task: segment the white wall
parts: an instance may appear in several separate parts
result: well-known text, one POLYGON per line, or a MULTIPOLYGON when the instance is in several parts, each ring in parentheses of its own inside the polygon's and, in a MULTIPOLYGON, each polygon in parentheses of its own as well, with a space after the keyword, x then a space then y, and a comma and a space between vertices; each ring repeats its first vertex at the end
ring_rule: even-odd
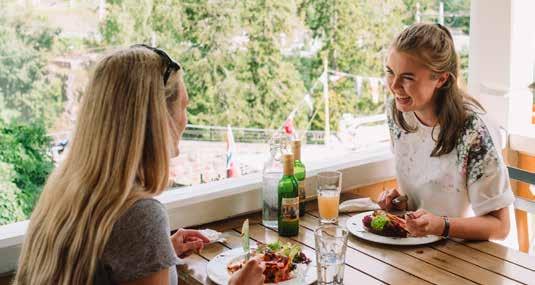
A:
POLYGON ((471 0, 469 72, 468 89, 471 95, 476 96, 482 103, 493 118, 510 132, 520 132, 528 126, 531 120, 532 97, 527 87, 533 79, 533 64, 535 60, 535 1, 531 0, 471 0))
POLYGON ((479 96, 481 83, 488 84, 492 83, 493 87, 497 89, 506 89, 510 84, 509 78, 510 68, 510 46, 509 42, 510 38, 511 6, 509 0, 471 0, 470 27, 470 42, 469 65, 469 80, 468 84, 469 92, 474 96, 479 96))

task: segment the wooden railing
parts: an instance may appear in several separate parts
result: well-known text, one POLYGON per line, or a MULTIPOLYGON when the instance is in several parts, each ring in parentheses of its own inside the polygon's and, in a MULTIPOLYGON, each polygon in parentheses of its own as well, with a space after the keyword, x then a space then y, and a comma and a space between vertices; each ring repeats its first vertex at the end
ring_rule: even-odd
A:
MULTIPOLYGON (((524 252, 528 252, 530 247, 529 222, 528 213, 521 210, 515 209, 515 218, 517 230, 518 238, 519 250, 524 252)), ((516 163, 511 163, 515 166, 521 169, 531 172, 535 172, 535 156, 526 153, 518 152, 517 157, 516 163)), ((520 182, 512 181, 511 183, 515 192, 516 196, 523 199, 531 201, 535 201, 535 193, 532 192, 529 184, 524 183, 520 182)))

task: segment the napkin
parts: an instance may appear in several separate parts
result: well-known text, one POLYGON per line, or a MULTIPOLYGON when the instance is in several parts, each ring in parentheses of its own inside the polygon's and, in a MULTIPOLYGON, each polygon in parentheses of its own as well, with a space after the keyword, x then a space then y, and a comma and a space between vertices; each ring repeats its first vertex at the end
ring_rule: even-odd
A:
POLYGON ((339 211, 342 212, 358 212, 375 210, 380 209, 379 205, 372 200, 368 197, 366 198, 362 198, 349 200, 342 202, 339 206, 339 211))
POLYGON ((223 242, 225 241, 225 239, 222 235, 222 233, 212 229, 203 229, 198 231, 210 240, 210 242, 208 243, 223 242))
MULTIPOLYGON (((211 229, 200 229, 202 230, 197 230, 203 235, 208 238, 209 242, 208 244, 211 244, 217 242, 225 242, 226 240, 221 232, 211 229)), ((176 266, 177 265, 184 265, 188 263, 181 258, 177 258, 176 266)))

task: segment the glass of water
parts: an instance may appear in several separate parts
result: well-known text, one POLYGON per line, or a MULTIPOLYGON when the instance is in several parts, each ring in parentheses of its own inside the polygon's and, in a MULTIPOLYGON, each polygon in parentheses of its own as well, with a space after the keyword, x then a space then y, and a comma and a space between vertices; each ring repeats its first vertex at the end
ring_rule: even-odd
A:
POLYGON ((326 172, 320 172, 317 176, 318 180, 317 183, 317 193, 318 205, 320 220, 321 224, 337 223, 338 219, 339 212, 338 211, 339 207, 340 197, 342 178, 342 173, 338 171, 330 171, 326 172))
POLYGON ((347 228, 335 225, 323 225, 315 230, 315 242, 316 248, 317 270, 318 279, 317 284, 321 285, 332 284, 343 284, 344 270, 345 257, 347 245, 348 233, 347 228))

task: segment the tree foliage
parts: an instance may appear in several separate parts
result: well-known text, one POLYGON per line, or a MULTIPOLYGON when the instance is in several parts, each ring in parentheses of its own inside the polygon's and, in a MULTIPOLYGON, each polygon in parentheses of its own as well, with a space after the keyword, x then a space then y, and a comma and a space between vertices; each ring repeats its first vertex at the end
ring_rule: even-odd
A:
MULTIPOLYGON (((153 43, 166 50, 183 65, 187 87, 190 95, 189 120, 192 124, 224 126, 228 124, 241 127, 278 128, 309 91, 314 99, 315 117, 301 109, 295 121, 297 128, 306 128, 310 119, 312 129, 324 129, 325 121, 322 87, 318 82, 322 76, 324 62, 328 63, 328 69, 366 77, 382 78, 383 64, 390 42, 396 33, 415 21, 416 6, 418 2, 425 21, 436 21, 439 0, 384 0, 380 1, 360 0, 110 0, 106 2, 106 16, 100 23, 98 35, 87 39, 71 39, 60 35, 60 29, 50 27, 45 18, 36 15, 30 10, 21 12, 13 0, 0 11, 0 224, 19 220, 29 214, 52 167, 52 162, 47 151, 49 141, 45 131, 61 116, 65 102, 65 79, 52 73, 50 61, 74 43, 79 48, 98 46, 105 49, 137 43, 153 43)), ((374 101, 369 83, 365 81, 361 92, 356 92, 354 77, 345 77, 329 81, 330 128, 336 131, 338 121, 344 113, 363 115, 383 112, 382 100, 374 101)), ((446 13, 465 13, 469 10, 470 0, 444 1, 446 13)), ((446 25, 468 32, 469 17, 446 18, 446 25)), ((462 56, 463 67, 467 64, 466 55, 462 56)))
MULTIPOLYGON (((157 45, 166 49, 183 63, 186 74, 186 83, 190 94, 189 119, 192 124, 213 125, 233 125, 245 127, 272 128, 280 126, 286 117, 322 74, 322 56, 328 58, 329 68, 360 75, 378 77, 382 76, 382 61, 393 35, 403 27, 403 21, 409 14, 402 0, 388 0, 379 2, 360 0, 295 0, 291 1, 275 0, 227 0, 142 1, 120 0, 109 3, 107 16, 100 29, 106 45, 125 44, 156 41, 157 45), (321 50, 307 57, 301 56, 300 52, 312 49, 313 42, 321 42, 321 50), (303 42, 304 46, 297 48, 291 46, 296 38, 303 42)), ((353 80, 344 80, 331 85, 332 128, 336 129, 338 118, 345 112, 366 114, 380 112, 382 104, 371 102, 369 91, 364 91, 363 98, 356 98, 353 80)), ((323 128, 323 113, 321 93, 313 93, 319 113, 311 127, 317 129, 323 128)), ((298 118, 297 124, 303 126, 310 117, 304 116, 298 118)))
POLYGON ((43 119, 49 127, 59 115, 63 109, 62 80, 50 74, 46 68, 48 61, 47 55, 52 51, 54 41, 58 34, 58 30, 47 27, 44 20, 29 13, 18 15, 13 13, 8 9, 2 9, 0 15, 0 118, 25 122, 30 122, 37 119, 43 119))
MULTIPOLYGON (((309 71, 317 77, 323 72, 321 57, 327 60, 330 69, 341 71, 362 76, 381 77, 383 73, 383 62, 390 43, 395 34, 403 28, 403 21, 406 11, 402 0, 388 0, 379 2, 360 0, 341 0, 337 1, 319 0, 309 0, 303 2, 300 9, 307 25, 312 32, 315 38, 319 38, 323 43, 321 51, 316 58, 312 58, 309 71)), ((363 115, 382 111, 382 103, 374 103, 370 98, 370 89, 363 89, 363 94, 358 98, 355 93, 355 81, 349 77, 335 82, 330 83, 330 122, 331 128, 336 129, 338 121, 344 113, 359 114, 363 115)), ((324 123, 324 116, 322 106, 318 105, 319 115, 311 126, 316 129, 323 129, 324 123)), ((319 99, 317 104, 323 103, 319 99)))
POLYGON ((13 182, 15 175, 12 165, 5 163, 0 161, 0 225, 3 225, 19 221, 24 220, 26 216, 25 216, 21 205, 20 205, 18 197, 21 192, 13 182))
POLYGON ((20 220, 22 211, 24 218, 29 217, 49 174, 53 168, 53 163, 49 152, 50 140, 46 133, 46 129, 43 123, 39 123, 23 124, 14 122, 7 124, 0 120, 0 173, 0 184, 6 187, 0 188, 0 195, 6 198, 5 204, 0 204, 0 210, 9 212, 4 212, 0 213, 1 218, 7 221, 20 220), (17 197, 18 204, 15 205, 12 200, 13 196, 17 197))

